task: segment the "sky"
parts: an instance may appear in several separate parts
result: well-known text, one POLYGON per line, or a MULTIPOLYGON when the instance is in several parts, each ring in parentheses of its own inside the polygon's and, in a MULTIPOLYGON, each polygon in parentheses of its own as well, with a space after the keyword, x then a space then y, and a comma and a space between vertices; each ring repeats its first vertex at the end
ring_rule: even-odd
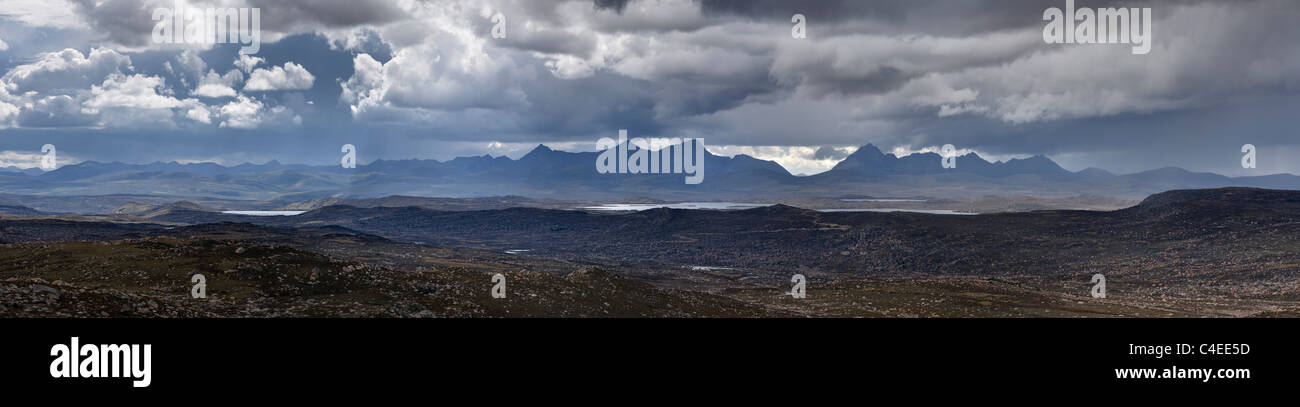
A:
POLYGON ((1133 54, 1130 44, 1050 44, 1044 40, 1046 8, 1066 8, 1066 0, 936 1, 631 0, 561 1, 531 0, 187 0, 182 7, 258 8, 260 16, 260 49, 241 55, 240 44, 156 42, 154 10, 176 6, 172 0, 3 0, 0 4, 0 166, 35 167, 45 143, 56 145, 61 165, 80 161, 261 163, 337 164, 343 143, 357 146, 357 161, 484 155, 519 157, 540 143, 567 151, 594 151, 596 140, 626 129, 632 137, 702 137, 715 155, 747 154, 776 161, 798 175, 825 171, 864 143, 901 156, 950 144, 995 160, 1044 154, 1071 171, 1094 166, 1122 174, 1169 166, 1238 176, 1300 171, 1300 62, 1300 3, 1291 0, 1217 1, 1077 1, 1076 8, 1136 7, 1152 9, 1150 53, 1133 54), (1242 144, 1257 146, 1257 169, 1241 168, 1242 144), (802 14, 803 39, 792 35, 795 14, 802 14))

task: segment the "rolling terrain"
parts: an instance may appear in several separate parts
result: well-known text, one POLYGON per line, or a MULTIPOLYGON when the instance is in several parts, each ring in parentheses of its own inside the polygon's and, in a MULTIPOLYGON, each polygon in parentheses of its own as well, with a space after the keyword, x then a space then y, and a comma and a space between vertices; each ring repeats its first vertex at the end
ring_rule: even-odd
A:
POLYGON ((1171 191, 1150 196, 1133 207, 1111 211, 1039 211, 961 216, 914 213, 822 212, 781 205, 729 211, 658 209, 622 214, 535 208, 448 211, 414 207, 327 205, 296 216, 246 216, 222 214, 189 203, 112 217, 5 215, 0 223, 0 314, 16 316, 948 316, 1296 316, 1300 306, 1300 192, 1243 188, 1171 191), (209 300, 189 299, 190 277, 197 272, 207 276, 209 300), (1107 276, 1109 295, 1104 300, 1089 297, 1093 273, 1107 276), (808 276, 808 298, 789 297, 791 274, 808 276), (507 299, 490 298, 491 275, 507 275, 507 299))

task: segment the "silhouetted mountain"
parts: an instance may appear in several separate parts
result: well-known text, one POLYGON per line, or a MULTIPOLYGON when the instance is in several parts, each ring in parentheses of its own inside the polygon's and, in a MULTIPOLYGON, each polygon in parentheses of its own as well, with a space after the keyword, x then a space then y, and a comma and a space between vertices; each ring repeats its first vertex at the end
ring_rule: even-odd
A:
MULTIPOLYGON (((761 198, 856 196, 972 197, 985 195, 1059 197, 1084 194, 1129 199, 1173 189, 1241 186, 1300 190, 1300 177, 1282 174, 1236 178, 1169 167, 1122 176, 1093 168, 1071 173, 1043 155, 992 163, 973 153, 956 157, 956 168, 943 168, 938 153, 920 153, 897 158, 868 143, 822 174, 796 177, 776 162, 740 155, 725 157, 705 152, 702 184, 687 184, 684 173, 626 174, 599 174, 595 165, 600 152, 564 152, 540 145, 517 160, 506 157, 476 156, 447 160, 378 160, 358 167, 289 165, 273 162, 226 167, 212 163, 181 164, 174 162, 143 164, 84 162, 41 173, 0 172, 0 193, 31 195, 99 195, 122 194, 189 199, 203 198, 289 202, 336 198, 375 198, 396 195, 458 198, 515 195, 541 199, 580 200, 608 200, 638 197, 662 200, 741 200, 761 198)), ((672 168, 671 160, 662 163, 665 169, 672 168)))
POLYGON ((851 154, 828 171, 814 176, 830 179, 844 180, 887 175, 925 175, 947 173, 957 173, 974 174, 990 177, 1003 177, 1016 174, 1063 175, 1071 174, 1046 157, 1039 155, 1024 159, 1013 159, 1003 162, 988 162, 973 152, 955 158, 955 168, 943 168, 941 162, 942 156, 935 153, 919 153, 901 157, 884 153, 872 144, 867 144, 851 154))

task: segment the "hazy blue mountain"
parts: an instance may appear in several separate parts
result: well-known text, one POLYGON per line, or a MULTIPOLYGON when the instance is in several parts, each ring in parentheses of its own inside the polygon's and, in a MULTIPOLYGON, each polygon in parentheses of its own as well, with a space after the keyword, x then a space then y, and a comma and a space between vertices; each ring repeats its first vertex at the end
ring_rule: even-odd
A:
POLYGON ((1088 167, 1075 173, 1078 175, 1085 178, 1104 178, 1113 177, 1114 174, 1106 170, 1094 167, 1088 167))
POLYGON ((839 180, 888 175, 921 175, 947 173, 965 173, 993 177, 1001 177, 1018 174, 1057 175, 1067 175, 1071 173, 1046 157, 1039 155, 1024 159, 1013 159, 1003 162, 990 162, 972 152, 955 158, 955 168, 943 168, 941 164, 942 157, 936 153, 919 153, 897 158, 893 153, 885 154, 872 144, 867 144, 851 154, 828 171, 815 176, 839 180))
POLYGON ((0 175, 37 175, 46 172, 38 167, 26 168, 22 168, 14 166, 9 166, 5 167, 0 167, 0 175))
POLYGON ((45 172, 0 171, 0 193, 35 195, 104 195, 117 194, 249 200, 304 200, 338 198, 372 198, 396 195, 464 197, 517 195, 539 198, 574 200, 606 200, 639 197, 667 200, 734 200, 789 197, 878 196, 978 197, 987 195, 1072 196, 1085 194, 1124 198, 1138 197, 1173 189, 1241 186, 1300 190, 1300 176, 1281 174, 1235 178, 1216 174, 1195 172, 1170 167, 1119 176, 1095 167, 1071 173, 1042 155, 993 163, 973 153, 956 157, 956 168, 942 168, 939 154, 923 153, 899 157, 867 144, 824 173, 797 177, 777 163, 744 155, 725 157, 705 152, 704 182, 697 185, 685 184, 686 174, 598 174, 595 166, 599 152, 564 152, 540 145, 517 160, 506 157, 476 156, 446 160, 378 160, 348 170, 337 165, 315 166, 272 162, 226 166, 210 163, 159 162, 147 164, 84 162, 45 172))

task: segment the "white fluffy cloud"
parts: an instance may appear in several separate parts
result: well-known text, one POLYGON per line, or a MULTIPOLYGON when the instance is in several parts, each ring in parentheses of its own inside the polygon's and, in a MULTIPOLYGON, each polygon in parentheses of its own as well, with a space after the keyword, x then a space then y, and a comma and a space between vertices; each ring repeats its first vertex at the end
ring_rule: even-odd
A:
POLYGON ((212 120, 212 113, 207 106, 200 103, 192 103, 185 113, 185 117, 194 121, 206 124, 211 124, 212 120))
POLYGON ((26 25, 38 27, 48 27, 66 29, 86 28, 85 22, 77 15, 74 6, 67 0, 4 0, 4 14, 26 25))
POLYGON ((17 99, 9 94, 5 86, 0 82, 0 129, 11 127, 15 125, 14 120, 22 110, 11 102, 17 102, 17 99))
POLYGON ((244 87, 244 91, 304 90, 310 89, 315 81, 315 77, 300 65, 293 62, 287 62, 282 66, 274 66, 269 69, 259 68, 252 71, 244 87))
POLYGON ((167 93, 163 78, 155 76, 146 76, 138 74, 129 75, 115 74, 108 77, 102 84, 93 86, 90 92, 90 98, 83 103, 83 112, 93 114, 104 108, 159 109, 168 109, 181 106, 182 102, 175 98, 159 92, 167 93))
POLYGON ((0 101, 0 129, 12 127, 14 126, 14 119, 17 117, 21 110, 15 105, 2 101, 0 101))
POLYGON ((353 60, 354 73, 342 86, 341 100, 351 105, 351 109, 354 115, 367 108, 384 104, 383 98, 385 91, 386 82, 383 65, 368 54, 358 54, 353 60))
POLYGON ((222 83, 208 83, 206 84, 202 84, 194 90, 193 94, 199 96, 211 98, 232 97, 236 96, 237 92, 229 85, 222 83))
MULTIPOLYGON (((725 156, 733 156, 742 154, 757 158, 776 162, 793 174, 800 175, 806 175, 824 172, 834 166, 842 157, 833 158, 817 157, 816 154, 818 149, 814 147, 786 146, 746 146, 725 145, 721 146, 708 146, 709 153, 725 156)), ((856 146, 843 149, 846 155, 856 150, 856 146)))
POLYGON ((302 118, 284 106, 275 106, 269 107, 260 101, 240 94, 236 99, 220 107, 217 113, 221 120, 219 127, 245 130, 258 128, 267 125, 291 125, 298 126, 302 124, 302 118))
POLYGON ((241 129, 247 129, 256 128, 261 121, 260 114, 265 106, 260 102, 242 95, 235 100, 228 103, 220 108, 219 112, 223 120, 220 124, 220 127, 227 127, 241 129))
POLYGON ((103 48, 93 48, 87 56, 77 50, 69 48, 61 51, 44 53, 37 56, 34 62, 15 67, 3 75, 0 79, 9 92, 16 95, 25 92, 33 91, 43 94, 70 94, 100 82, 111 74, 133 71, 130 58, 111 49, 103 48))
POLYGON ((198 85, 192 93, 195 95, 209 98, 234 97, 237 93, 233 87, 243 81, 243 74, 237 70, 231 70, 223 75, 219 75, 214 71, 210 70, 200 81, 198 85))
MULTIPOLYGON (((146 126, 153 128, 176 128, 178 117, 195 124, 211 124, 213 115, 210 107, 195 99, 180 99, 163 76, 137 73, 129 57, 114 50, 94 47, 87 55, 73 49, 40 54, 32 62, 15 67, 0 77, 0 128, 17 127, 115 127, 132 128, 146 126)), ((209 97, 232 97, 236 95, 231 86, 242 81, 243 75, 237 69, 220 76, 210 69, 192 94, 209 97)), ((206 68, 206 64, 194 53, 186 51, 177 55, 175 69, 169 60, 163 64, 167 72, 183 84, 186 77, 206 68)), ((254 120, 231 119, 242 126, 255 126, 266 119, 263 114, 254 120)))
POLYGON ((233 64, 246 73, 251 73, 255 67, 265 62, 264 58, 244 54, 240 54, 233 64))

